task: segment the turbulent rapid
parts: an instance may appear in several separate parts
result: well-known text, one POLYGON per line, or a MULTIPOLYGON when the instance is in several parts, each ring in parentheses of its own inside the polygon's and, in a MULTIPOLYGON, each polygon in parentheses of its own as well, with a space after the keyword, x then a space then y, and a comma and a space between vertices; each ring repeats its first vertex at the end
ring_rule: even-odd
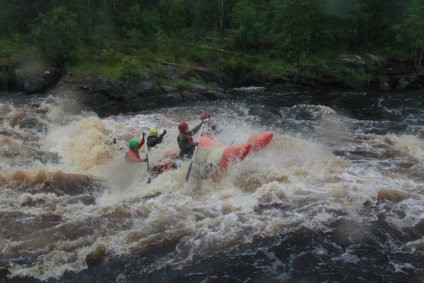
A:
POLYGON ((424 275, 424 93, 363 93, 311 91, 271 92, 260 88, 234 89, 231 99, 142 112, 100 116, 64 95, 24 96, 3 92, 0 97, 0 282, 107 282, 298 282, 423 282, 424 275), (153 127, 167 131, 163 143, 148 152, 150 165, 160 161, 177 148, 178 123, 186 121, 192 129, 199 122, 200 114, 207 112, 218 126, 213 138, 226 145, 245 143, 251 134, 267 131, 273 132, 274 137, 268 146, 218 175, 205 173, 204 163, 218 160, 222 151, 198 150, 190 182, 185 181, 189 161, 183 162, 180 168, 163 173, 147 185, 147 163, 129 164, 124 160, 128 140, 141 138, 142 131, 153 127))

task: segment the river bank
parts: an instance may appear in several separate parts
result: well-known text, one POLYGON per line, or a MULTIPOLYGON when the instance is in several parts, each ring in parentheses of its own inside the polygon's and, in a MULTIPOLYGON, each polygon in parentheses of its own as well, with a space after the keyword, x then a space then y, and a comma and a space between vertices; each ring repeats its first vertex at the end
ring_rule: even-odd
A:
POLYGON ((369 54, 361 56, 360 55, 340 55, 333 59, 323 61, 319 64, 304 65, 295 72, 283 75, 277 74, 271 76, 262 74, 257 70, 231 65, 229 61, 220 59, 208 67, 196 67, 186 70, 177 64, 162 61, 157 68, 144 74, 133 76, 130 81, 108 78, 96 74, 83 76, 51 67, 44 63, 29 60, 8 66, 1 66, 3 75, 0 81, 0 91, 19 92, 27 95, 40 93, 45 94, 62 94, 74 99, 82 104, 97 112, 117 113, 176 106, 199 101, 235 98, 227 90, 235 87, 250 86, 259 86, 274 90, 327 88, 331 89, 363 91, 382 91, 386 92, 424 89, 424 78, 415 67, 412 61, 383 58, 369 54))

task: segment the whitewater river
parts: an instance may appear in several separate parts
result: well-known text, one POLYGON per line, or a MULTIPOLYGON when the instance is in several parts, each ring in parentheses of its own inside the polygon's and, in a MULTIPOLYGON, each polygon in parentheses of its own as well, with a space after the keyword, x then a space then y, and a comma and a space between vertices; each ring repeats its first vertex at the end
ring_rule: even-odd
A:
POLYGON ((234 99, 201 103, 188 106, 114 115, 92 113, 66 94, 26 96, 0 92, 0 282, 292 282, 424 282, 424 92, 386 93, 307 91, 271 92, 257 87, 233 90, 234 99), (147 163, 126 164, 124 157, 128 140, 141 138, 142 131, 154 127, 168 131, 163 143, 148 153, 150 166, 176 148, 177 124, 184 121, 194 128, 203 112, 211 113, 211 121, 219 125, 213 137, 225 145, 244 144, 251 134, 267 131, 275 133, 268 146, 220 174, 206 173, 204 165, 218 163, 222 149, 198 150, 189 182, 184 183, 189 161, 183 163, 179 169, 163 173, 147 185, 147 163))

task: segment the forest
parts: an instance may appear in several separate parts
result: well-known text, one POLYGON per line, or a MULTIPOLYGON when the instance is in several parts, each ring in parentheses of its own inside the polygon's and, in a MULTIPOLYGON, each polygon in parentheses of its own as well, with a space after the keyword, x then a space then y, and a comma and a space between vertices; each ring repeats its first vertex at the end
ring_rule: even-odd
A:
POLYGON ((186 67, 207 65, 223 57, 235 64, 248 64, 266 73, 281 73, 302 64, 344 53, 372 53, 377 55, 412 59, 417 68, 421 67, 424 48, 424 0, 130 0, 49 0, 0 0, 0 41, 1 47, 0 62, 4 63, 29 53, 37 55, 57 66, 77 73, 98 72, 110 76, 117 76, 116 67, 126 65, 129 71, 135 68, 140 72, 153 62, 172 62, 186 67))

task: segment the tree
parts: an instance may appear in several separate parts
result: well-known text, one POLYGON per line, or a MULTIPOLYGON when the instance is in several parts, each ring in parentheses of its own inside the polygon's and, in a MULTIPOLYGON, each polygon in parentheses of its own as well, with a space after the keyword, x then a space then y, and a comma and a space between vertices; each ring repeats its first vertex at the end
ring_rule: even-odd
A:
POLYGON ((257 48, 262 45, 267 37, 268 31, 266 18, 266 14, 263 10, 259 9, 258 5, 256 1, 246 0, 241 0, 234 6, 231 19, 234 32, 234 37, 240 46, 244 49, 253 47, 257 48))
POLYGON ((393 27, 395 31, 397 40, 404 46, 406 50, 414 52, 414 58, 415 66, 421 66, 423 57, 424 49, 424 0, 413 0, 409 7, 407 9, 404 15, 404 19, 402 23, 393 27))
POLYGON ((79 45, 81 32, 78 23, 77 23, 75 14, 71 13, 64 7, 58 7, 40 16, 37 26, 33 29, 33 35, 36 43, 40 46, 47 58, 50 58, 57 66, 62 67, 64 63, 74 59, 74 52, 79 45))
POLYGON ((277 42, 281 55, 285 54, 288 59, 298 58, 300 54, 310 52, 312 47, 314 34, 319 33, 320 31, 318 26, 320 17, 319 12, 316 6, 314 0, 287 0, 283 1, 279 0, 273 0, 271 4, 273 8, 274 19, 272 32, 274 40, 277 42))
POLYGON ((6 0, 0 0, 0 26, 2 27, 0 30, 0 35, 1 37, 10 35, 11 34, 15 31, 17 30, 16 23, 17 22, 12 21, 12 16, 11 18, 12 10, 12 5, 6 0))

